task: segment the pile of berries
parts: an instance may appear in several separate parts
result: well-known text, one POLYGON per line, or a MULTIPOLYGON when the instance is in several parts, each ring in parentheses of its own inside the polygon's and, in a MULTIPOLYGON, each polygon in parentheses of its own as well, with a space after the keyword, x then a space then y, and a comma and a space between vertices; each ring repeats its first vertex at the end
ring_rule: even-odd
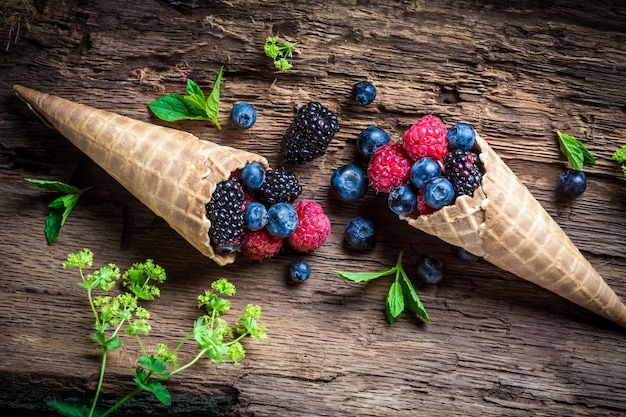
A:
POLYGON ((272 257, 280 251, 285 241, 297 251, 304 252, 316 249, 325 243, 330 233, 330 221, 319 204, 312 200, 303 200, 294 205, 295 200, 300 196, 302 189, 296 177, 291 173, 283 169, 266 170, 257 162, 250 162, 238 171, 233 173, 229 179, 218 184, 210 201, 206 206, 206 216, 211 222, 209 234, 213 248, 218 253, 231 253, 237 251, 252 259, 259 260, 272 257))
POLYGON ((475 130, 467 123, 458 123, 448 131, 439 117, 432 115, 428 115, 423 117, 405 132, 402 142, 390 142, 378 147, 369 160, 367 175, 369 183, 376 192, 388 193, 388 204, 391 211, 398 215, 409 215, 417 212, 421 214, 430 214, 447 205, 453 204, 456 198, 462 195, 473 196, 474 190, 480 186, 483 174, 482 165, 473 149, 475 145, 475 130))

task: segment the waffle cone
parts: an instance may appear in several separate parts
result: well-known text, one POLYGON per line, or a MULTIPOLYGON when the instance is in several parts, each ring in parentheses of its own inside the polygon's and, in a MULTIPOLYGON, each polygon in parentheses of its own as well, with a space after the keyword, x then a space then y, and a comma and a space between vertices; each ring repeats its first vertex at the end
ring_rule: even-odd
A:
POLYGON ((268 164, 266 159, 256 154, 202 140, 189 133, 136 120, 120 115, 83 105, 21 86, 16 85, 13 90, 41 117, 82 151, 157 215, 163 219, 186 240, 203 254, 221 266, 234 262, 236 253, 218 254, 213 250, 208 233, 210 226, 205 206, 209 202, 217 184, 229 178, 232 172, 243 167, 247 162, 257 161, 267 168, 268 164))
POLYGON ((481 184, 472 197, 464 196, 457 198, 454 205, 448 206, 432 214, 411 217, 400 216, 412 226, 481 257, 504 270, 536 284, 626 328, 626 306, 581 253, 570 239, 499 156, 477 135, 476 142, 479 149, 479 157, 484 167, 484 174, 481 184))

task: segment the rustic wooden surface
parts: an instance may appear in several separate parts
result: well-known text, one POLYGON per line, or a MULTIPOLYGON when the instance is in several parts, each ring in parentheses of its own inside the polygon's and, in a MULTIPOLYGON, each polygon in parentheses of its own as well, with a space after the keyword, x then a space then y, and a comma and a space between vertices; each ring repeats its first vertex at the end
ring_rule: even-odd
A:
MULTIPOLYGON (((112 261, 123 268, 150 257, 167 269, 169 277, 160 299, 151 304, 154 331, 149 340, 176 343, 196 318, 195 298, 214 278, 227 277, 239 286, 235 306, 251 302, 262 304, 269 341, 246 343, 247 357, 240 368, 205 363, 167 383, 175 403, 168 409, 141 395, 118 415, 347 416, 527 416, 614 416, 626 414, 626 339, 624 330, 554 295, 485 263, 463 263, 451 254, 449 246, 412 228, 388 213, 384 199, 371 193, 356 204, 341 204, 329 195, 329 177, 337 166, 358 160, 354 144, 358 132, 373 123, 387 130, 395 140, 422 115, 434 112, 450 124, 463 119, 471 123, 495 148, 620 296, 626 296, 626 182, 610 154, 626 141, 626 7, 619 2, 537 1, 494 2, 404 1, 323 2, 290 6, 278 1, 112 1, 37 0, 28 26, 24 20, 17 40, 7 24, 0 31, 0 39, 9 49, 0 53, 0 231, 0 408, 47 415, 46 400, 74 398, 94 392, 99 361, 90 344, 91 325, 87 304, 74 272, 60 268, 67 254, 88 247, 94 250, 98 266, 112 261), (294 168, 304 188, 302 198, 313 198, 323 205, 334 225, 328 244, 307 256, 314 273, 303 285, 289 285, 284 271, 296 254, 288 251, 262 264, 239 257, 235 264, 222 268, 205 259, 63 138, 43 125, 10 90, 17 83, 156 124, 145 105, 162 93, 183 92, 182 72, 209 89, 221 64, 224 68, 221 115, 224 130, 218 133, 208 122, 179 123, 177 127, 214 141, 259 152, 279 167, 279 140, 300 105, 314 99, 336 110, 343 127, 322 159, 294 168), (400 250, 405 250, 406 268, 425 252, 443 257, 448 275, 439 285, 416 287, 434 322, 429 325, 405 314, 393 327, 386 323, 383 309, 389 279, 358 285, 341 281, 333 270, 378 270, 393 264, 400 250), (574 201, 559 201, 554 189, 565 162, 558 150, 555 128, 582 139, 599 161, 588 169, 588 192, 574 201), (55 244, 48 247, 42 234, 47 204, 54 195, 24 183, 24 176, 96 186, 82 197, 55 244), (381 228, 376 249, 365 254, 350 250, 342 243, 344 226, 352 216, 371 215, 381 228), (301 41, 292 71, 277 73, 261 50, 264 38, 273 33, 301 41), (252 101, 260 115, 251 131, 237 132, 226 122, 229 109, 237 101, 252 101), (351 84, 364 78, 375 82, 379 93, 374 104, 362 108, 349 101, 351 84)), ((119 397, 130 387, 136 348, 131 342, 111 362, 103 391, 106 402, 119 397)))

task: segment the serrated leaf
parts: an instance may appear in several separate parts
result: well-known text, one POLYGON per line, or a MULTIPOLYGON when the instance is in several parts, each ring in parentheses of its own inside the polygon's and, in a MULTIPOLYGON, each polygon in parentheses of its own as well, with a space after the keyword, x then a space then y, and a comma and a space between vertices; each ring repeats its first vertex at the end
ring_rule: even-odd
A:
MULTIPOLYGON (((59 414, 66 417, 90 417, 90 408, 87 404, 83 403, 72 403, 64 401, 51 401, 46 404, 59 414)), ((103 410, 95 409, 92 416, 97 417, 103 414, 103 410)))
POLYGON ((167 367, 166 363, 162 360, 157 358, 153 355, 146 355, 138 358, 138 363, 144 367, 149 371, 157 374, 162 377, 168 377, 170 373, 167 371, 167 367))
POLYGON ((402 313, 404 311, 405 305, 404 299, 401 286, 398 281, 394 281, 390 287, 387 298, 386 302, 388 315, 394 318, 398 318, 402 313))
POLYGON ((25 180, 43 189, 60 192, 68 194, 80 193, 80 189, 74 186, 69 185, 63 182, 58 181, 36 180, 38 179, 25 178, 25 180))
POLYGON ((404 297, 405 303, 408 309, 414 312, 429 323, 431 322, 430 318, 416 292, 412 284, 406 275, 407 274, 402 274, 402 279, 401 284, 402 290, 404 297))
POLYGON ((580 141, 573 137, 557 130, 556 132, 559 139, 560 150, 566 157, 570 166, 576 170, 582 170, 585 163, 591 164, 595 164, 596 162, 594 157, 580 141))
POLYGON ((208 116, 210 120, 214 123, 218 130, 222 130, 218 120, 219 109, 220 95, 220 89, 221 79, 223 71, 223 67, 221 67, 216 77, 211 93, 206 101, 206 111, 208 116))
POLYGON ((62 210, 51 210, 48 215, 46 219, 45 226, 45 236, 48 244, 51 245, 59 236, 64 217, 63 214, 64 214, 62 210))
POLYGON ((188 102, 183 95, 175 94, 169 94, 156 99, 149 104, 148 106, 155 116, 164 121, 173 122, 186 119, 193 120, 204 120, 208 117, 203 110, 188 102))
POLYGON ((204 102, 206 99, 204 93, 197 83, 190 79, 188 79, 186 85, 186 91, 189 96, 197 96, 201 98, 204 102))
POLYGON ((373 272, 354 272, 338 271, 334 272, 344 279, 354 282, 366 282, 378 278, 389 275, 395 272, 397 268, 393 267, 386 270, 373 272))

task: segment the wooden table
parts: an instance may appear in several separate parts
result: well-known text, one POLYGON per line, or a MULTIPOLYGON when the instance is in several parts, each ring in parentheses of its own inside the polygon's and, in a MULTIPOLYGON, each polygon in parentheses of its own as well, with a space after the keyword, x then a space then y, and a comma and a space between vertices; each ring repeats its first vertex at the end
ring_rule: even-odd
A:
MULTIPOLYGON (((626 339, 624 330, 555 295, 484 262, 468 263, 455 258, 449 245, 416 230, 389 213, 384 198, 371 192, 358 203, 344 205, 330 195, 329 181, 334 168, 359 160, 354 146, 359 131, 374 123, 396 139, 423 114, 438 114, 447 124, 467 120, 486 138, 619 295, 626 296, 626 180, 610 155, 626 141, 626 6, 611 2, 455 2, 322 2, 292 5, 277 1, 48 1, 33 2, 32 15, 25 9, 19 35, 6 24, 0 31, 4 49, 0 56, 0 170, 2 194, 0 231, 0 407, 29 415, 47 414, 46 401, 87 396, 95 390, 99 359, 88 336, 93 332, 87 302, 75 271, 61 269, 67 254, 88 247, 95 252, 97 267, 112 262, 123 268, 151 257, 169 273, 160 298, 151 304, 153 329, 149 341, 176 344, 197 318, 196 297, 214 280, 224 276, 237 284, 236 309, 249 302, 261 304, 270 340, 246 342, 247 356, 240 367, 203 363, 167 382, 174 402, 168 409, 142 394, 117 415, 344 416, 528 416, 614 416, 626 414, 626 339), (298 106, 316 100, 337 111, 342 127, 323 158, 291 169, 304 187, 302 198, 316 199, 330 216, 334 228, 326 245, 306 256, 314 272, 303 285, 289 285, 285 269, 298 254, 288 251, 261 263, 240 256, 235 264, 222 268, 205 258, 59 134, 47 128, 10 90, 17 83, 155 124, 145 105, 162 94, 184 92, 183 74, 209 89, 221 64, 224 68, 220 119, 225 128, 220 132, 206 122, 181 122, 175 126, 203 138, 261 153, 275 166, 280 166, 279 143, 298 106), (333 270, 379 270, 392 265, 403 250, 407 271, 423 253, 444 258, 448 276, 436 286, 415 285, 433 321, 428 325, 406 314, 394 325, 387 324, 383 309, 389 278, 361 285, 344 282, 333 270), (597 165, 586 167, 589 187, 583 196, 568 202, 556 197, 556 183, 566 163, 558 148, 556 128, 581 139, 597 159, 597 165), (65 181, 80 186, 94 185, 79 201, 55 244, 47 246, 43 234, 47 206, 54 195, 26 183, 24 177, 65 181), (357 214, 373 217, 380 229, 376 250, 360 254, 343 244, 344 226, 357 214), (274 33, 300 42, 292 70, 276 72, 262 50, 265 37, 274 33), (259 115, 256 125, 246 132, 234 130, 227 121, 229 109, 239 100, 254 103, 259 115), (379 88, 375 103, 365 108, 350 102, 351 85, 367 78, 379 88)), ((130 342, 110 360, 102 398, 109 403, 129 391, 138 347, 130 342)), ((182 355, 194 355, 193 346, 182 355)))

